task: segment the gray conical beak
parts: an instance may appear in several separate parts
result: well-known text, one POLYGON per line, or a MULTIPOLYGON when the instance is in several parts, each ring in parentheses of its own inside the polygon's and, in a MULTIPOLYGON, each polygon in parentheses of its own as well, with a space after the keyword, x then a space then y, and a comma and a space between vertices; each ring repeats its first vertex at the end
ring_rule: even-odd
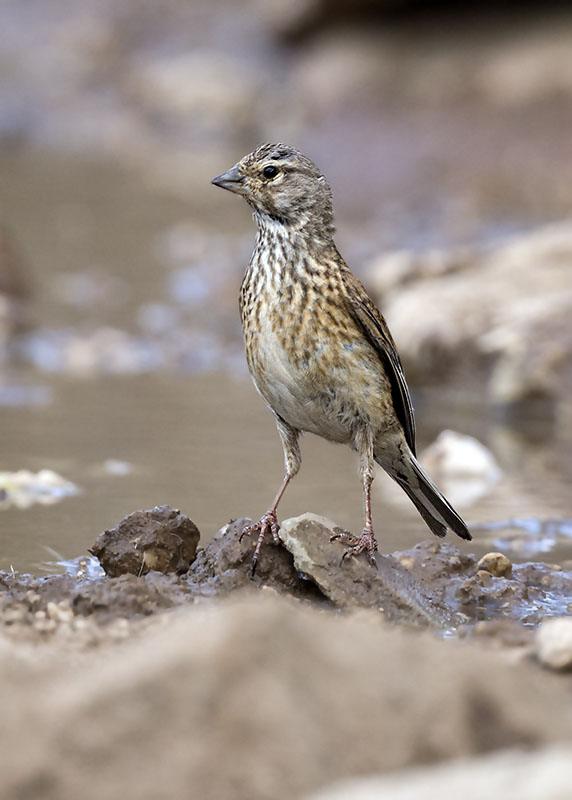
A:
POLYGON ((244 183, 245 177, 240 171, 237 164, 227 171, 216 177, 210 182, 214 185, 226 189, 233 192, 240 192, 244 183))

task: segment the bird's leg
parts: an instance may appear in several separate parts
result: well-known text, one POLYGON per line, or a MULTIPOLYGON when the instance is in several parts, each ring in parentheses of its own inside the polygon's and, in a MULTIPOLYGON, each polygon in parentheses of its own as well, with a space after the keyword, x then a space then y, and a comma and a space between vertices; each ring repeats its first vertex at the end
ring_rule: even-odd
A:
POLYGON ((276 415, 277 426, 281 439, 285 456, 286 474, 271 506, 256 523, 251 524, 243 530, 239 537, 240 542, 245 535, 258 531, 259 533, 254 552, 252 568, 252 575, 254 576, 259 556, 266 534, 270 533, 276 545, 280 543, 278 532, 280 527, 277 520, 277 507, 290 481, 299 470, 301 459, 299 444, 299 431, 291 427, 281 418, 276 415))
POLYGON ((368 561, 375 566, 376 562, 375 554, 377 550, 377 544, 373 529, 371 505, 371 487, 374 476, 373 445, 370 429, 364 428, 356 438, 356 444, 360 452, 360 469, 364 492, 365 518, 365 524, 360 536, 356 537, 343 533, 337 534, 331 537, 330 541, 337 540, 349 545, 342 557, 341 564, 348 556, 356 556, 365 552, 368 561))

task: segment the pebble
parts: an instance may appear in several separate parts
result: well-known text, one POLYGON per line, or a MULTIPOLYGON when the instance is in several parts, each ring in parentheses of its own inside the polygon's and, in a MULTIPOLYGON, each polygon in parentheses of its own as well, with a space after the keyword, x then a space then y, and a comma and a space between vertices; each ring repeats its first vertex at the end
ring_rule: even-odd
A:
POLYGON ((572 668, 572 619, 564 617, 554 617, 545 620, 536 632, 534 652, 539 661, 543 666, 557 670, 566 670, 572 668))
POLYGON ((501 552, 491 552, 484 555, 477 564, 477 570, 482 570, 487 572, 496 577, 506 577, 512 571, 512 564, 509 558, 501 552))

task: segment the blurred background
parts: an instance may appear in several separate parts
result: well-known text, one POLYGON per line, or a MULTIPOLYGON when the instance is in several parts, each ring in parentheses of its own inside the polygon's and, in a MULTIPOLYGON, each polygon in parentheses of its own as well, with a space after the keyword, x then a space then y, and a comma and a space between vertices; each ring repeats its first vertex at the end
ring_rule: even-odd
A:
MULTIPOLYGON (((572 332, 572 12, 566 3, 485 3, 470 5, 400 0, 194 0, 152 3, 135 0, 2 0, 0 15, 0 567, 36 571, 83 554, 99 533, 133 510, 167 502, 189 515, 207 538, 232 517, 261 515, 282 478, 282 452, 272 419, 250 384, 243 356, 236 294, 253 245, 254 226, 246 205, 208 182, 264 140, 287 141, 315 159, 333 187, 340 249, 389 319, 414 393, 422 447, 447 428, 480 440, 441 439, 426 456, 435 474, 470 523, 514 521, 501 544, 484 530, 474 548, 503 547, 515 558, 570 559, 572 332)), ((283 517, 314 510, 357 532, 362 524, 361 491, 354 454, 310 437, 303 444, 304 467, 280 507, 283 517)), ((407 547, 427 536, 416 512, 381 479, 375 483, 374 517, 382 550, 407 547)))

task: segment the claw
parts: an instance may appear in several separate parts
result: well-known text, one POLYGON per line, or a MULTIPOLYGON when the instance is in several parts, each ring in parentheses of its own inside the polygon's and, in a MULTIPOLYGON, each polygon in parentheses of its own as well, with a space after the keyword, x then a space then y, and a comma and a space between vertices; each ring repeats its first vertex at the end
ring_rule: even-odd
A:
POLYGON ((376 562, 375 553, 377 549, 377 544, 373 530, 369 527, 365 527, 360 537, 355 537, 345 533, 339 533, 330 537, 330 541, 338 540, 350 546, 343 554, 340 561, 340 567, 342 566, 346 558, 357 556, 364 552, 369 563, 373 566, 377 566, 376 562))
POLYGON ((280 539, 278 533, 280 527, 277 521, 276 511, 269 510, 261 517, 259 521, 250 525, 243 530, 238 538, 240 543, 244 536, 259 530, 259 533, 254 552, 252 564, 251 577, 254 577, 259 556, 264 539, 267 533, 270 533, 276 545, 280 544, 280 539))

